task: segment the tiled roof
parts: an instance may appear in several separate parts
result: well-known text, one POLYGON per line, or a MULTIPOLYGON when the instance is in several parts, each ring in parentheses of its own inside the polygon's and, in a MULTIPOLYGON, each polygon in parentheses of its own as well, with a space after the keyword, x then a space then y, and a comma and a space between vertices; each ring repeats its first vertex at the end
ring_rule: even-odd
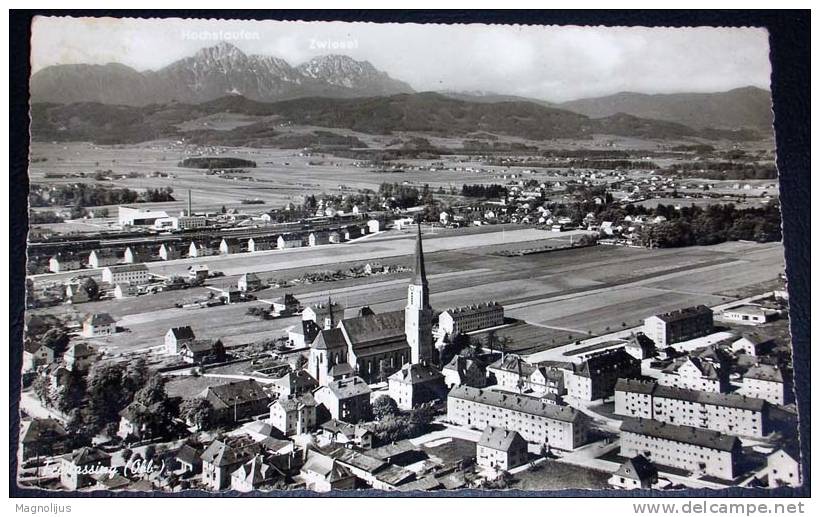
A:
POLYGON ((75 465, 85 465, 99 462, 110 459, 110 455, 99 449, 90 447, 82 447, 75 450, 70 454, 71 462, 75 465))
POLYGON ((405 331, 404 310, 389 312, 341 320, 341 324, 354 347, 374 343, 389 341, 406 341, 405 331))
POLYGON ((503 310, 503 307, 498 302, 490 301, 471 305, 446 309, 444 312, 449 314, 454 317, 459 316, 466 316, 503 310))
POLYGON ((572 408, 563 406, 557 406, 553 404, 548 404, 538 398, 525 395, 492 390, 475 388, 464 386, 453 387, 447 398, 456 398, 476 402, 551 419, 568 422, 574 422, 581 417, 581 413, 572 408))
POLYGON ((614 475, 639 481, 651 480, 657 477, 657 468, 644 456, 639 455, 627 460, 626 460, 614 475))
POLYGON ((520 434, 515 431, 511 431, 500 427, 486 427, 483 432, 478 442, 478 445, 494 449, 509 452, 515 446, 526 448, 526 442, 520 434))
POLYGON ((195 339, 195 334, 190 326, 184 326, 182 327, 174 327, 170 329, 173 336, 178 340, 186 340, 195 339))
POLYGON ((690 307, 679 310, 661 314, 657 314, 656 317, 668 323, 686 319, 691 317, 709 314, 713 314, 710 308, 703 305, 697 305, 699 306, 690 307))
POLYGON ((259 444, 252 443, 241 446, 232 446, 218 440, 214 440, 206 449, 201 456, 203 462, 211 463, 217 466, 226 466, 235 465, 246 461, 256 455, 259 451, 259 444))
POLYGON ((443 375, 435 368, 431 366, 422 364, 410 364, 408 363, 389 377, 389 380, 409 384, 416 384, 428 382, 433 382, 443 380, 443 375))
POLYGON ((66 431, 62 425, 58 420, 50 418, 44 419, 36 418, 30 421, 23 422, 23 428, 21 440, 22 443, 33 443, 45 439, 53 440, 56 437, 62 437, 67 435, 66 431))
POLYGON ((347 343, 345 339, 344 334, 339 328, 333 328, 332 330, 321 330, 311 346, 313 348, 322 350, 336 348, 347 348, 347 343))
POLYGON ((95 326, 110 325, 115 323, 115 320, 107 313, 95 313, 87 316, 84 322, 87 324, 95 326))
POLYGON ((750 368, 743 377, 744 378, 774 382, 783 383, 784 380, 781 369, 771 365, 765 364, 760 364, 750 368))
POLYGON ((656 398, 664 398, 694 402, 702 404, 734 408, 752 411, 762 411, 766 404, 764 400, 731 393, 717 393, 694 390, 661 385, 651 381, 632 381, 620 378, 616 384, 616 391, 623 391, 635 393, 651 394, 656 398))
POLYGON ((209 400, 215 409, 226 408, 231 408, 236 404, 241 404, 250 402, 263 400, 267 403, 268 397, 259 383, 252 379, 248 379, 210 387, 206 390, 209 400))
POLYGON ((111 266, 109 266, 105 269, 109 269, 113 273, 121 273, 128 272, 143 271, 147 272, 149 270, 145 264, 140 263, 138 264, 130 264, 111 266))
POLYGON ((714 431, 685 426, 679 426, 646 419, 625 417, 621 427, 622 434, 626 432, 694 445, 721 451, 732 451, 740 443, 737 437, 714 431))
POLYGON ((369 395, 371 391, 370 387, 364 380, 357 376, 345 379, 339 379, 331 382, 326 386, 331 392, 335 394, 338 399, 345 399, 357 396, 369 395))

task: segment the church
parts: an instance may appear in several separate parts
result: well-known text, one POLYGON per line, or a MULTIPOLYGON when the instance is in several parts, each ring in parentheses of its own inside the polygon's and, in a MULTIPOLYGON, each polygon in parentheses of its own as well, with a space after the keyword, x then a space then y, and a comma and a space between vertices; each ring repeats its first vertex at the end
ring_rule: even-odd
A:
POLYGON ((405 364, 430 364, 433 359, 433 347, 432 326, 433 312, 429 302, 429 290, 425 269, 420 226, 419 225, 416 243, 413 279, 408 287, 406 307, 402 310, 376 314, 364 308, 357 317, 334 320, 332 310, 324 320, 324 329, 319 331, 311 345, 307 370, 322 386, 335 380, 357 375, 369 383, 386 381, 388 376, 400 369, 405 364))

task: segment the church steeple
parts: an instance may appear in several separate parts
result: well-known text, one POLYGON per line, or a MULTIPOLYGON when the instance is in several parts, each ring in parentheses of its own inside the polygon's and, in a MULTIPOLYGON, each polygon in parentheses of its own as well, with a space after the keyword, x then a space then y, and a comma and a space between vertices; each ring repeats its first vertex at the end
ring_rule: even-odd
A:
POLYGON ((420 224, 419 223, 416 244, 414 271, 414 276, 408 288, 407 304, 405 308, 405 335, 411 351, 410 363, 415 364, 430 364, 432 360, 432 310, 429 303, 429 291, 424 262, 420 224))
POLYGON ((421 228, 420 226, 420 222, 417 222, 418 231, 417 235, 415 253, 414 272, 413 285, 426 286, 427 282, 425 267, 423 253, 421 228))

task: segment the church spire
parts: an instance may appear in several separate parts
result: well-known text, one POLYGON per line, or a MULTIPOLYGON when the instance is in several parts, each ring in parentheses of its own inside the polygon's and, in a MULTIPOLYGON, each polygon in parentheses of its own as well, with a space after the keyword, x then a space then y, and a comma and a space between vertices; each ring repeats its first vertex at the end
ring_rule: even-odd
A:
POLYGON ((413 284, 416 285, 427 286, 427 281, 423 255, 422 240, 420 222, 417 222, 418 233, 416 243, 414 269, 414 275, 413 284))

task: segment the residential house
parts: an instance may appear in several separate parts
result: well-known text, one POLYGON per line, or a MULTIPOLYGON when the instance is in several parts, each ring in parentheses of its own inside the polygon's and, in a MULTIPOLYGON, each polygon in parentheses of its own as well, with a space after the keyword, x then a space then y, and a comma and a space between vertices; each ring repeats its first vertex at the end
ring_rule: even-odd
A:
POLYGON ((34 341, 25 341, 23 349, 23 372, 35 371, 39 366, 51 364, 55 361, 55 350, 53 345, 47 345, 43 344, 38 340, 34 341))
POLYGON ((608 483, 615 488, 624 489, 650 489, 658 483, 658 472, 657 467, 644 456, 638 455, 623 462, 618 470, 609 478, 608 483))
POLYGON ((253 379, 236 381, 221 385, 209 387, 199 395, 212 404, 217 421, 236 422, 268 413, 269 397, 259 383, 253 379))
POLYGON ((729 389, 729 369, 695 356, 690 356, 679 359, 663 370, 658 378, 658 382, 662 385, 686 389, 705 391, 716 393, 726 393, 729 389))
POLYGON ((272 484, 277 479, 284 480, 284 475, 272 465, 268 464, 262 455, 258 454, 237 468, 231 475, 231 480, 230 489, 240 492, 250 492, 272 484))
POLYGON ((365 420, 369 420, 371 416, 370 388, 366 382, 358 376, 331 381, 327 385, 317 388, 313 393, 315 399, 318 404, 322 405, 332 418, 350 423, 355 423, 365 420))
POLYGON ((767 457, 767 465, 765 470, 767 474, 770 487, 777 487, 781 486, 798 487, 802 485, 801 468, 799 454, 795 451, 783 449, 779 449, 767 457))
POLYGON ((194 332, 190 326, 183 326, 169 329, 166 333, 164 339, 164 349, 166 354, 171 355, 178 355, 182 345, 193 342, 196 338, 194 332))
POLYGON ((146 264, 124 264, 126 265, 109 266, 104 268, 102 272, 102 280, 110 285, 123 284, 131 284, 138 285, 145 284, 150 282, 150 275, 146 264))
POLYGON ((294 248, 302 247, 303 243, 301 235, 290 233, 292 234, 284 234, 279 236, 277 240, 277 246, 279 250, 294 248))
POLYGON ((179 355, 183 362, 190 364, 205 364, 216 363, 224 361, 226 355, 224 346, 221 340, 217 339, 203 339, 196 340, 182 344, 179 349, 179 355))
POLYGON ((390 397, 397 402, 399 408, 403 410, 411 410, 425 403, 446 398, 447 390, 443 374, 432 366, 423 364, 405 364, 402 368, 391 375, 388 380, 389 392, 390 397))
POLYGON ((484 362, 473 358, 455 356, 442 370, 447 388, 464 385, 477 388, 484 388, 487 384, 487 372, 484 362))
POLYGON ((174 457, 178 465, 177 472, 181 474, 191 474, 193 475, 200 474, 202 470, 202 461, 201 456, 204 451, 201 451, 188 444, 183 444, 178 450, 174 457))
POLYGON ((713 331, 713 311, 704 305, 700 305, 653 316, 646 319, 644 325, 644 334, 651 339, 657 347, 665 347, 675 343, 686 341, 707 335, 713 331))
POLYGON ((84 372, 89 370, 91 366, 98 358, 98 354, 96 350, 88 344, 84 342, 77 342, 71 344, 66 350, 63 355, 63 362, 67 371, 75 371, 84 372))
POLYGON ((720 315, 723 321, 745 325, 762 325, 772 320, 777 312, 757 305, 744 305, 723 310, 720 315))
POLYGON ((752 357, 756 357, 770 353, 774 349, 776 344, 773 338, 756 333, 744 333, 741 337, 733 342, 731 346, 732 351, 736 353, 741 352, 752 357))
POLYGON ((90 447, 81 447, 62 457, 60 467, 60 482, 67 490, 78 490, 96 484, 95 475, 109 475, 111 464, 111 457, 106 453, 99 449, 90 447))
POLYGON ((52 418, 34 418, 22 422, 21 426, 20 445, 23 460, 41 456, 52 456, 56 454, 60 454, 64 451, 66 443, 67 433, 61 422, 52 418))
POLYGON ((88 267, 96 269, 117 264, 119 261, 118 257, 113 253, 100 251, 96 250, 92 250, 89 255, 88 262, 88 267))
POLYGON ((525 439, 517 432, 498 427, 489 426, 485 428, 476 446, 476 463, 483 467, 506 471, 524 464, 528 462, 528 445, 525 439))
POLYGON ((564 381, 568 396, 586 401, 603 399, 613 396, 615 385, 619 378, 635 378, 641 376, 641 363, 631 355, 627 353, 623 347, 620 347, 590 354, 580 365, 574 364, 571 371, 567 371, 564 377, 564 381))
POLYGON ((772 404, 779 405, 783 405, 792 401, 792 387, 791 382, 787 382, 791 377, 781 368, 775 365, 763 364, 759 364, 750 368, 743 376, 742 386, 741 391, 747 396, 765 400, 772 404))
POLYGON ((439 327, 446 334, 452 336, 488 328, 499 326, 504 324, 504 309, 502 305, 496 302, 482 302, 482 303, 461 307, 447 309, 440 314, 438 319, 439 327))
POLYGON ((347 468, 343 466, 335 459, 321 453, 312 450, 307 452, 307 458, 304 464, 301 468, 300 474, 305 483, 307 489, 319 492, 326 492, 339 490, 354 489, 356 486, 356 477, 347 468))
POLYGON ((316 410, 317 404, 313 397, 310 393, 300 395, 280 398, 270 404, 270 415, 269 420, 270 424, 284 435, 289 436, 302 434, 311 432, 316 428, 317 418, 316 410))
POLYGON ((83 328, 82 333, 83 337, 89 338, 110 336, 116 333, 116 321, 107 313, 94 313, 87 316, 83 322, 83 328))
POLYGON ((201 456, 202 466, 202 483, 212 490, 222 490, 228 488, 231 483, 231 475, 241 466, 258 455, 262 447, 256 443, 238 440, 229 444, 219 440, 214 440, 205 450, 201 456))
POLYGON ((621 425, 621 456, 630 457, 641 455, 657 465, 670 466, 700 475, 706 475, 725 480, 734 480, 741 455, 741 443, 737 437, 720 432, 637 418, 626 418, 621 425))
POLYGON ((266 286, 261 279, 257 274, 253 273, 245 273, 238 279, 238 289, 243 292, 250 292, 257 291, 262 289, 266 286))

